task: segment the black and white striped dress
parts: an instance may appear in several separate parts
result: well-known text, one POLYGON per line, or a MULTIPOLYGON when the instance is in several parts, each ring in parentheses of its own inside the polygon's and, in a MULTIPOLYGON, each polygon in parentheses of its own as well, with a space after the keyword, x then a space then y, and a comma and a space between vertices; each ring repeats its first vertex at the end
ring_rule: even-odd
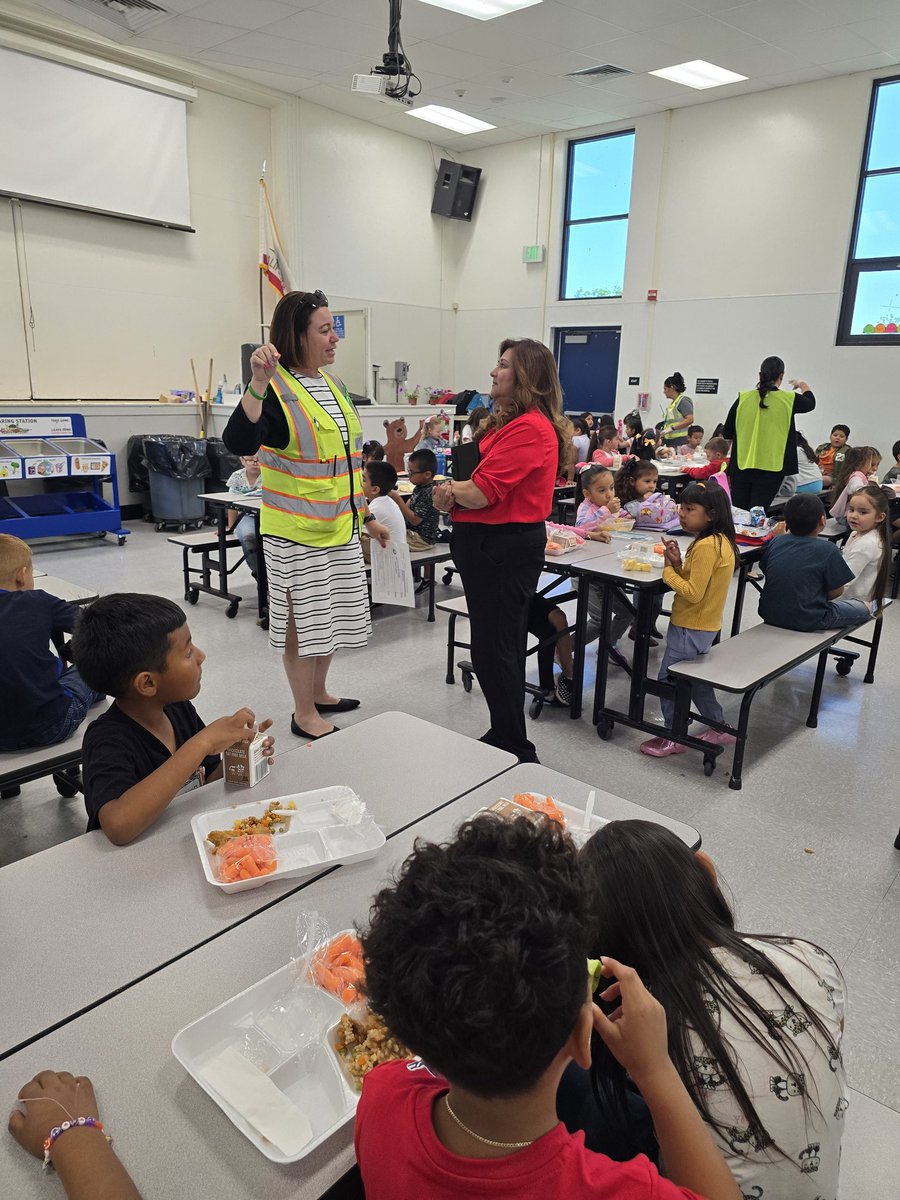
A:
MULTIPOLYGON (((323 548, 306 546, 286 539, 264 535, 263 542, 269 593, 269 641, 274 648, 284 651, 289 595, 297 633, 298 657, 325 656, 340 648, 366 646, 371 632, 370 610, 360 540, 355 535, 349 544, 323 548)), ((350 437, 345 418, 330 389, 323 379, 294 375, 335 421, 347 447, 350 437)))

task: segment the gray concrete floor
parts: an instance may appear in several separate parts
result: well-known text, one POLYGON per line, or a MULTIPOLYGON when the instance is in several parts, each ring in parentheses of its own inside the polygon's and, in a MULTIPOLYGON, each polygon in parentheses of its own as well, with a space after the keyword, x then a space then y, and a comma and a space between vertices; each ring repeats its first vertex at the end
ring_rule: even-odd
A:
MULTIPOLYGON (((854 1098, 847 1117, 841 1197, 846 1200, 900 1197, 896 1168, 900 1120, 900 856, 892 847, 900 819, 896 785, 896 752, 890 728, 898 698, 900 605, 887 613, 875 685, 864 685, 859 664, 846 679, 829 668, 817 730, 804 725, 814 668, 805 665, 761 692, 754 706, 742 792, 727 788, 728 750, 713 777, 705 778, 694 752, 669 760, 651 760, 637 753, 641 735, 618 727, 609 741, 599 741, 588 720, 571 721, 564 710, 548 708, 529 727, 543 764, 697 827, 736 905, 739 928, 754 932, 787 933, 815 940, 834 954, 845 972, 850 996, 845 1055, 854 1098)), ((374 615, 374 635, 367 649, 338 656, 332 674, 333 690, 362 698, 361 709, 338 720, 343 726, 385 710, 400 709, 474 737, 486 729, 486 710, 476 684, 471 694, 445 684, 446 618, 428 625, 422 599, 416 611, 381 608, 374 615)), ((235 589, 247 598, 235 620, 227 620, 222 603, 206 596, 187 612, 195 640, 208 654, 198 708, 207 721, 247 704, 260 716, 273 716, 277 740, 289 744, 290 698, 277 658, 255 621, 255 589, 243 565, 233 577, 235 589)), ((118 590, 153 591, 182 602, 180 551, 150 527, 135 522, 129 544, 73 541, 37 549, 35 562, 48 573, 106 593, 118 590)), ((49 780, 26 784, 19 799, 0 803, 0 862, 7 863, 84 832, 85 818, 81 797, 61 801, 49 780)), ((429 760, 427 744, 408 747, 428 771, 442 766, 429 760)), ((743 624, 755 624, 754 597, 749 594, 743 624)), ((595 656, 589 652, 586 703, 593 683, 595 656)), ((460 593, 438 585, 438 598, 460 593)))

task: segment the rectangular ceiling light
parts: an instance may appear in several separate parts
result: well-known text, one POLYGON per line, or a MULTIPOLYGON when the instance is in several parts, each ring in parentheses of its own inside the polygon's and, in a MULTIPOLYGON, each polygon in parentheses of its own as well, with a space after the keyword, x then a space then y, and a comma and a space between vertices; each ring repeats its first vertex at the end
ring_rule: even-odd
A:
POLYGON ((694 60, 685 63, 649 72, 652 75, 696 89, 705 89, 746 80, 748 77, 736 73, 702 60, 694 60))
POLYGON ((444 127, 461 134, 471 134, 497 128, 495 126, 453 109, 435 105, 427 105, 420 108, 410 110, 406 115, 419 118, 444 127))
POLYGON ((541 0, 422 0, 422 2, 437 7, 481 20, 488 20, 541 3, 541 0))

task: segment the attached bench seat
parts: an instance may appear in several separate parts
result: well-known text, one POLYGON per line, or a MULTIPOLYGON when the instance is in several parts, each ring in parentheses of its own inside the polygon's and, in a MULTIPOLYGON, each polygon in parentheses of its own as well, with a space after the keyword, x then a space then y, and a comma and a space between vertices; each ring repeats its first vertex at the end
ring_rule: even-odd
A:
POLYGON ((815 728, 829 652, 838 656, 838 673, 848 674, 857 652, 833 647, 844 640, 870 648, 865 683, 874 682, 874 669, 883 623, 879 618, 869 642, 855 635, 872 622, 827 631, 801 632, 760 624, 717 644, 703 658, 670 665, 669 675, 675 682, 675 710, 673 720, 673 735, 677 741, 686 739, 693 683, 700 682, 721 691, 743 695, 737 728, 723 724, 715 727, 735 736, 734 760, 729 785, 733 790, 741 790, 741 775, 751 703, 760 689, 804 662, 818 656, 817 672, 807 722, 808 727, 815 728))
MULTIPOLYGON (((228 593, 218 559, 219 547, 219 532, 213 528, 172 535, 166 540, 182 548, 182 559, 184 598, 189 604, 196 604, 201 591, 227 600, 230 604, 226 614, 233 618, 237 613, 241 597, 228 593), (213 571, 219 576, 220 582, 218 586, 213 583, 213 571), (199 565, 191 566, 191 559, 199 557, 199 565)), ((224 576, 230 576, 244 560, 240 542, 236 537, 228 535, 225 540, 226 558, 228 550, 237 548, 241 551, 234 563, 229 568, 226 560, 224 576)))
POLYGON ((61 796, 71 797, 81 790, 80 768, 84 735, 88 725, 108 709, 111 701, 106 700, 90 708, 86 718, 66 741, 40 748, 9 751, 0 751, 0 793, 13 792, 23 784, 49 775, 53 776, 61 796))

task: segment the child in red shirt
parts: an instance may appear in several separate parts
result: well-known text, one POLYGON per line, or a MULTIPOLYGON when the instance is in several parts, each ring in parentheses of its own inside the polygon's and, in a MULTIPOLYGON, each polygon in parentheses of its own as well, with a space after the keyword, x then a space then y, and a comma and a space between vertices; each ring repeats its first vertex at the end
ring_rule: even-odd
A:
POLYGON ((729 443, 723 437, 713 437, 706 444, 704 448, 708 462, 701 466, 685 466, 682 472, 697 481, 703 481, 724 470, 727 466, 729 450, 729 443))
POLYGON ((506 819, 487 813, 466 823, 450 845, 419 844, 402 868, 398 882, 376 895, 369 932, 362 937, 369 1003, 396 1036, 423 1059, 379 1066, 366 1077, 356 1119, 355 1147, 368 1200, 449 1200, 469 1196, 535 1200, 564 1195, 569 1200, 688 1200, 701 1192, 711 1200, 740 1200, 740 1193, 668 1057, 664 1011, 630 968, 607 958, 601 971, 618 982, 602 981, 598 1001, 615 1006, 610 1020, 592 1000, 586 962, 588 914, 576 847, 560 826, 548 820, 506 819), (561 1075, 570 1060, 588 1066, 592 1031, 597 1032, 640 1089, 649 1107, 670 1179, 663 1178, 644 1155, 622 1164, 585 1149, 582 1133, 571 1135, 557 1119, 555 1101, 561 1075))

